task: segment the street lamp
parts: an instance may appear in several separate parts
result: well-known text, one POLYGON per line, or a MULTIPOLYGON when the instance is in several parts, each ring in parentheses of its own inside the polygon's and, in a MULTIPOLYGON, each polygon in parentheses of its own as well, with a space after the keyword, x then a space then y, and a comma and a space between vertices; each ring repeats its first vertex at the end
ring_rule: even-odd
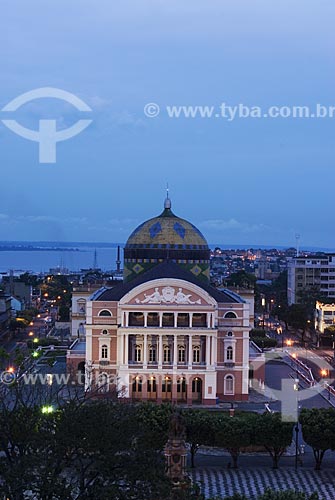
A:
POLYGON ((44 414, 50 414, 54 412, 54 409, 52 405, 43 405, 41 408, 41 412, 44 414))

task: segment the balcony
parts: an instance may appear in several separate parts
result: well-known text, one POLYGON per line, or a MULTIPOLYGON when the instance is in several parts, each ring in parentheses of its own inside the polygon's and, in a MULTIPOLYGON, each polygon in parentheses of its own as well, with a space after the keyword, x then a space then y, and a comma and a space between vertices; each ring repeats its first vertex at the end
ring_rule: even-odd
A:
POLYGON ((100 366, 108 366, 110 363, 110 361, 106 360, 100 360, 99 363, 100 366))
POLYGON ((112 317, 100 316, 94 316, 92 320, 92 324, 97 325, 117 325, 117 323, 116 319, 112 317))

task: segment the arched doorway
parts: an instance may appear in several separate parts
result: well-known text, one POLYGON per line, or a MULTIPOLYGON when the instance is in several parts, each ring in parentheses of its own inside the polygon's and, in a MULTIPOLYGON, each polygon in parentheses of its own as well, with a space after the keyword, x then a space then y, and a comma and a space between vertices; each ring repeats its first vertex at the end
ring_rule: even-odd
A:
POLYGON ((195 402, 201 403, 202 399, 202 379, 199 377, 195 377, 192 381, 192 401, 195 402))
POLYGON ((132 398, 135 399, 142 399, 142 378, 138 376, 137 376, 133 379, 132 384, 132 398))
POLYGON ((165 401, 170 401, 172 398, 172 382, 171 377, 165 376, 162 381, 162 400, 165 401))
POLYGON ((147 395, 148 399, 152 400, 156 400, 157 393, 157 389, 156 378, 153 376, 151 376, 147 381, 147 395))
POLYGON ((177 381, 177 400, 180 401, 186 401, 187 399, 187 388, 186 381, 185 377, 180 377, 177 381))

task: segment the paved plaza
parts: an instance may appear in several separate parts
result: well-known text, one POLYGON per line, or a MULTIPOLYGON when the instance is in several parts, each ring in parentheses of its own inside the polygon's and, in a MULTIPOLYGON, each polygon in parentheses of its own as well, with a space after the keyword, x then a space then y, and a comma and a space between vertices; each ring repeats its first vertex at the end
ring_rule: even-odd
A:
POLYGON ((320 500, 335 500, 335 482, 333 470, 327 470, 318 472, 311 468, 307 468, 295 470, 294 467, 283 469, 274 470, 269 468, 243 468, 235 470, 216 467, 203 467, 191 471, 191 476, 194 482, 198 484, 207 498, 218 496, 223 498, 228 495, 232 495, 235 493, 245 494, 251 500, 255 499, 268 488, 275 490, 284 490, 289 489, 301 491, 308 493, 318 492, 320 500))

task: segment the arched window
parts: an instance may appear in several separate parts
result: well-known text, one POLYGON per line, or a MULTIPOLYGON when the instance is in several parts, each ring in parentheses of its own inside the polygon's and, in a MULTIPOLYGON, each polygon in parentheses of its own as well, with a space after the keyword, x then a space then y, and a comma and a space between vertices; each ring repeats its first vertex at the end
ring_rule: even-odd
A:
POLYGON ((181 345, 179 345, 178 348, 178 362, 180 363, 184 363, 185 361, 185 346, 181 345))
POLYGON ((228 346, 226 350, 226 360, 229 361, 233 361, 233 348, 232 346, 228 346))
POLYGON ((165 344, 163 353, 164 355, 164 363, 168 363, 171 362, 171 350, 169 346, 165 344))
POLYGON ((135 362, 141 362, 142 358, 142 346, 140 345, 135 345, 135 350, 134 355, 135 353, 135 362))
POLYGON ((227 333, 227 337, 233 337, 234 336, 232 331, 228 331, 227 333))
POLYGON ((149 362, 153 363, 156 362, 156 346, 153 345, 149 345, 149 362))
POLYGON ((104 329, 103 331, 102 329, 102 334, 104 335, 108 335, 108 330, 104 329))
POLYGON ((107 344, 106 346, 105 344, 101 346, 101 359, 107 359, 108 357, 108 349, 107 344))
POLYGON ((185 377, 182 377, 177 380, 177 393, 186 393, 186 381, 185 377))
POLYGON ((233 395, 234 393, 234 377, 231 375, 226 375, 224 381, 224 394, 227 395, 233 395))
POLYGON ((142 379, 138 376, 137 376, 133 379, 132 388, 132 392, 135 393, 142 392, 142 379))
POLYGON ((234 312, 231 311, 227 312, 224 316, 224 318, 229 318, 234 319, 232 318, 236 319, 237 317, 237 316, 234 312))
POLYGON ((156 393, 156 378, 153 376, 152 376, 148 379, 147 384, 147 392, 150 393, 156 393))
POLYGON ((107 317, 111 317, 112 315, 110 311, 108 310, 101 310, 98 315, 99 316, 107 317))
POLYGON ((199 363, 200 361, 200 346, 194 346, 193 349, 193 363, 199 363))

